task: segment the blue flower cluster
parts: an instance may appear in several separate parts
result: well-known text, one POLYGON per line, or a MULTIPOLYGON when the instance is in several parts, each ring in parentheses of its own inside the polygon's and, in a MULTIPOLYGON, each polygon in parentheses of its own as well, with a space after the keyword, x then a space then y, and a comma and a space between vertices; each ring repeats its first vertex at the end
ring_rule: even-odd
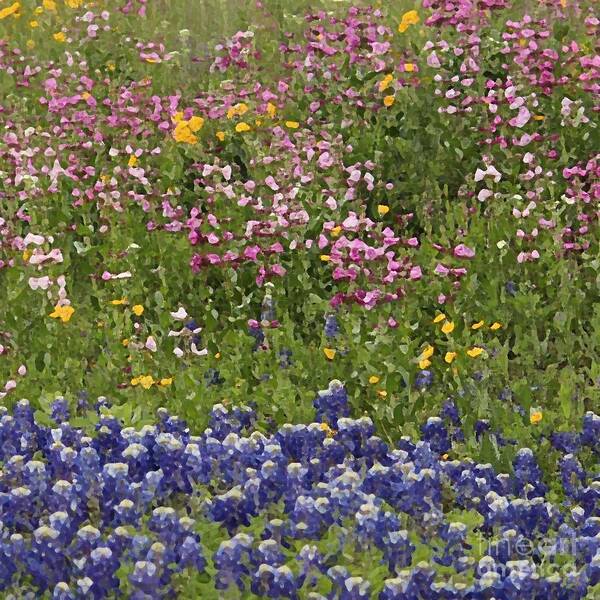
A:
POLYGON ((184 421, 159 409, 155 426, 123 427, 116 418, 101 413, 94 436, 68 424, 68 408, 62 399, 52 407, 55 428, 38 423, 27 400, 19 402, 12 413, 0 409, 0 591, 19 589, 62 600, 112 597, 125 589, 133 600, 174 597, 174 576, 210 571, 217 597, 235 590, 260 597, 353 600, 376 598, 380 600, 459 599, 472 600, 581 599, 600 582, 600 475, 584 468, 580 454, 599 458, 600 417, 588 412, 581 431, 555 441, 557 457, 554 492, 550 493, 533 452, 525 447, 516 452, 511 473, 497 473, 492 466, 468 459, 446 460, 453 441, 459 416, 452 405, 445 405, 442 418, 430 418, 422 429, 422 441, 402 437, 394 448, 377 436, 370 418, 352 419, 343 383, 335 381, 315 398, 317 423, 285 425, 269 435, 256 430, 256 416, 250 407, 213 406, 207 430, 193 436, 184 421), (220 525, 221 543, 199 538, 197 522, 188 515, 220 525), (379 582, 369 579, 371 569, 386 572, 379 582), (355 563, 348 556, 366 556, 369 562, 355 563), (556 501, 556 484, 560 486, 563 502, 556 501), (428 560, 419 558, 424 547, 428 560))

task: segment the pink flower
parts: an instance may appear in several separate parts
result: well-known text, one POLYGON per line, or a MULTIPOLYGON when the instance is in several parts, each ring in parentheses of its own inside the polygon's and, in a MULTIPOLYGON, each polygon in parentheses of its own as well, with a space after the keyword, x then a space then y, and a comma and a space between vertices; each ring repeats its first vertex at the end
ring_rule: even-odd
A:
POLYGON ((429 67, 436 68, 440 68, 441 65, 439 60, 434 50, 432 53, 428 55, 427 59, 427 63, 429 67))
POLYGON ((417 280, 421 279, 422 275, 422 271, 420 266, 416 266, 412 267, 409 274, 409 278, 412 280, 417 280))
POLYGON ((453 253, 455 257, 460 258, 465 258, 469 259, 475 257, 475 251, 467 246, 463 244, 459 244, 459 245, 455 247, 453 253))

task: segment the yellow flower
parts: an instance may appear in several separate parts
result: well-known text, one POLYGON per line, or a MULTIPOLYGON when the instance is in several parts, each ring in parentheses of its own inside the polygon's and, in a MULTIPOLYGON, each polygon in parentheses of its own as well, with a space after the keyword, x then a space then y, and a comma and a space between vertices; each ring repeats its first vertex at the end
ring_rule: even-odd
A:
POLYGON ((545 118, 545 116, 540 114, 541 115, 534 115, 533 118, 536 121, 543 121, 545 118))
POLYGON ((267 110, 266 108, 267 113, 270 118, 274 118, 276 114, 277 106, 270 102, 267 105, 267 110))
POLYGON ((216 135, 217 139, 222 142, 225 138, 225 133, 222 131, 217 131, 215 135, 216 135))
POLYGON ((20 8, 20 2, 14 2, 13 4, 1 10, 0 11, 0 20, 4 19, 8 17, 17 13, 20 8))
POLYGON ((29 22, 29 26, 33 29, 33 28, 37 28, 39 25, 38 21, 34 20, 33 20, 29 22))
POLYGON ((39 16, 39 15, 43 14, 44 10, 42 6, 39 6, 34 9, 34 14, 39 16))
POLYGON ((221 356, 221 354, 222 353, 219 352, 215 353, 215 358, 218 360, 220 360, 221 356))
POLYGON ((414 72, 415 68, 415 65, 412 63, 405 63, 404 68, 405 72, 410 72, 408 73, 414 72))
POLYGON ((193 133, 188 121, 180 120, 177 124, 173 132, 173 136, 176 142, 193 144, 197 143, 198 139, 193 133))
POLYGON ((442 456, 442 460, 446 461, 447 459, 448 461, 449 455, 446 453, 444 453, 442 456))
POLYGON ((387 397, 387 391, 383 390, 378 390, 377 393, 380 397, 384 398, 387 397))
POLYGON ((327 437, 333 437, 335 434, 335 430, 331 429, 327 423, 324 422, 320 424, 320 429, 326 433, 327 437))
POLYGON ((142 315, 144 311, 144 307, 142 305, 138 304, 136 306, 135 304, 132 308, 133 313, 137 316, 141 316, 142 315))
POLYGON ((130 340, 126 338, 121 341, 123 342, 121 342, 124 347, 127 347, 129 345, 130 341, 130 340))
POLYGON ((454 360, 456 358, 457 354, 458 353, 450 351, 445 353, 444 359, 446 363, 451 364, 454 360))
POLYGON ((227 119, 231 119, 235 116, 241 116, 245 114, 248 110, 248 106, 244 103, 238 103, 228 109, 227 114, 227 119))
POLYGON ((393 74, 389 74, 384 77, 384 78, 379 84, 379 91, 382 92, 386 90, 392 82, 393 80, 393 74))
POLYGON ((490 329, 494 331, 499 329, 502 328, 502 324, 498 322, 494 322, 490 327, 490 329))
POLYGON ((138 161, 137 157, 133 154, 132 154, 129 159, 128 162, 128 167, 134 167, 138 161))
POLYGON ((56 2, 53 0, 43 0, 42 5, 45 10, 50 11, 55 11, 56 9, 56 2))
POLYGON ((476 330, 480 328, 484 325, 484 321, 482 320, 478 321, 480 322, 474 323, 471 327, 471 329, 476 330))
POLYGON ((431 357, 434 353, 434 347, 428 344, 423 350, 420 356, 420 359, 427 359, 431 357))
POLYGON ((420 19, 418 14, 416 10, 412 10, 407 12, 403 15, 400 23, 397 30, 401 33, 404 33, 410 26, 418 23, 420 19))
POLYGON ((328 348, 324 348, 323 351, 328 360, 333 360, 336 354, 336 350, 334 349, 328 348))
POLYGON ((474 346, 474 347, 467 351, 468 356, 472 357, 473 358, 477 357, 483 353, 483 349, 480 347, 474 346))
POLYGON ((368 381, 369 381, 370 384, 377 384, 380 380, 379 376, 373 375, 371 376, 370 376, 368 381))
POLYGON ((331 257, 328 255, 320 255, 320 260, 324 262, 327 262, 331 260, 331 257))
POLYGON ((291 129, 296 129, 299 127, 299 123, 295 121, 285 121, 286 128, 287 127, 291 129))
POLYGON ((538 409, 539 410, 533 410, 530 414, 530 423, 534 425, 538 423, 543 420, 543 415, 542 411, 538 409))
POLYGON ((110 61, 106 64, 107 69, 111 71, 115 71, 116 67, 116 65, 114 62, 110 61))
POLYGON ((123 298, 119 299, 111 300, 110 303, 111 305, 115 305, 115 306, 127 304, 128 302, 126 298, 123 298))
POLYGON ((388 213, 390 209, 389 206, 380 204, 377 207, 377 211, 380 216, 383 216, 388 213))
POLYGON ((187 122, 188 126, 192 132, 196 132, 202 128, 204 124, 204 120, 202 117, 196 116, 192 116, 192 118, 187 122))
POLYGON ((83 0, 65 0, 65 4, 70 8, 74 9, 78 8, 83 4, 83 0))
POLYGON ((139 378, 139 382, 142 386, 145 389, 149 389, 155 382, 152 376, 150 375, 145 375, 147 376, 142 376, 139 378))
POLYGON ((27 262, 31 256, 31 251, 27 249, 23 252, 22 257, 24 262, 27 262))
POLYGON ((48 315, 52 318, 56 318, 60 319, 63 323, 67 323, 71 318, 75 311, 73 307, 69 305, 61 305, 63 306, 56 305, 54 311, 48 315))
POLYGON ((172 376, 168 378, 164 378, 160 379, 159 384, 162 386, 169 386, 172 384, 173 380, 172 376))
POLYGON ((427 367, 431 365, 431 361, 427 359, 424 359, 419 361, 418 365, 420 369, 426 369, 427 367))
POLYGON ((140 377, 135 377, 130 380, 130 384, 133 386, 137 386, 140 382, 140 377))
POLYGON ((64 32, 58 32, 54 34, 53 35, 54 40, 60 43, 64 43, 66 40, 66 36, 64 32))
POLYGON ((184 119, 184 113, 181 111, 177 111, 172 117, 173 122, 177 124, 178 123, 182 122, 184 119))
POLYGON ((395 101, 395 97, 392 95, 387 95, 389 96, 385 96, 383 100, 384 106, 389 107, 393 105, 395 101))
POLYGON ((441 329, 444 334, 448 334, 452 333, 455 327, 454 323, 451 321, 445 321, 441 329))
POLYGON ((436 324, 446 319, 446 318, 445 314, 441 313, 434 318, 433 323, 436 324))
POLYGON ((235 127, 235 131, 239 133, 250 131, 250 127, 247 123, 243 122, 239 122, 235 127))
POLYGON ((34 40, 30 39, 26 41, 26 44, 27 48, 31 50, 32 49, 35 47, 35 43, 34 40))
POLYGON ((342 229, 341 226, 335 226, 331 231, 331 235, 334 237, 338 237, 341 233, 342 229))

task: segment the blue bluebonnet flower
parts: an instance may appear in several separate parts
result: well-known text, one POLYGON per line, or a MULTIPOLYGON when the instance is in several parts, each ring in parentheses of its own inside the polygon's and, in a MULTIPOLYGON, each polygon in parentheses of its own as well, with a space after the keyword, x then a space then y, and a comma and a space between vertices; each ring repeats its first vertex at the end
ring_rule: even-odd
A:
POLYGON ((327 390, 319 391, 313 403, 316 410, 316 415, 317 421, 321 421, 326 423, 335 428, 338 418, 348 417, 350 413, 348 398, 345 388, 341 382, 337 380, 332 380, 329 385, 327 390))
POLYGON ((431 386, 433 382, 433 374, 428 370, 423 369, 419 371, 416 376, 415 381, 415 389, 423 390, 431 386))
POLYGON ((338 336, 340 332, 338 321, 336 315, 332 313, 327 315, 325 319, 324 332, 325 337, 329 339, 334 338, 338 336))

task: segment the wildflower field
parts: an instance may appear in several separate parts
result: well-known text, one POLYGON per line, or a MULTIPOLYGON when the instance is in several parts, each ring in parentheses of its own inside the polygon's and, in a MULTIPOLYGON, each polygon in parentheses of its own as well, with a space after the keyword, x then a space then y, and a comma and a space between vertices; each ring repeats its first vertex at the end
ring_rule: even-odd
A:
POLYGON ((312 0, 0 0, 0 599, 208 599, 277 598, 324 600, 567 600, 600 598, 600 7, 594 0, 312 0))

